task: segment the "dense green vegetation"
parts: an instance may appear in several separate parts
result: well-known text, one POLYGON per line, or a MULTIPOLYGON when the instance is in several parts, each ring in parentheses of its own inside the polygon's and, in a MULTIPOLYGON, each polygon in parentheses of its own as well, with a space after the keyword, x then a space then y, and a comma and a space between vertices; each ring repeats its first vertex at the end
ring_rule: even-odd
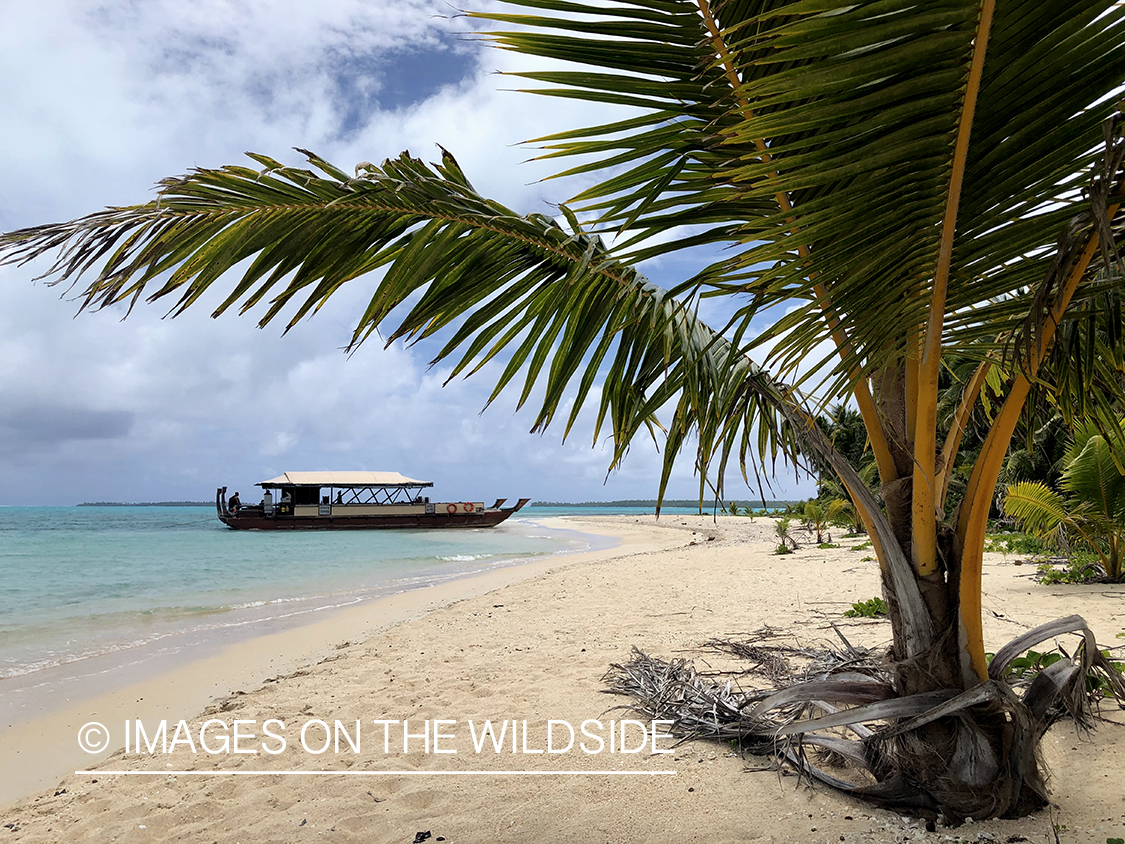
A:
POLYGON ((1004 510, 1032 533, 1054 547, 1069 550, 1075 542, 1098 557, 1092 567, 1084 565, 1070 573, 1071 581, 1080 577, 1080 572, 1100 569, 1100 574, 1111 581, 1123 580, 1122 554, 1125 537, 1125 473, 1105 436, 1090 422, 1078 426, 1062 458, 1057 490, 1042 481, 1022 481, 1008 486, 1004 501, 1004 510))

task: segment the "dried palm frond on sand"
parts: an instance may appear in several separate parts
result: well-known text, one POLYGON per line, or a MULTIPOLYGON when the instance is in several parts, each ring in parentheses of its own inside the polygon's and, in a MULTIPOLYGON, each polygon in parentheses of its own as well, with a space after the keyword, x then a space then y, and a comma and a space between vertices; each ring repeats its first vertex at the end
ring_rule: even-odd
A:
MULTIPOLYGON (((750 663, 739 670, 701 673, 687 659, 659 660, 635 649, 629 662, 613 665, 605 677, 607 692, 631 697, 634 701, 624 707, 652 718, 672 720, 674 734, 683 739, 710 739, 735 742, 742 751, 771 757, 773 767, 783 767, 887 807, 911 808, 922 816, 935 817, 940 808, 912 785, 920 774, 910 762, 934 753, 963 773, 966 783, 1001 783, 971 793, 983 816, 994 799, 1011 801, 1014 796, 991 793, 1004 783, 1026 782, 1028 771, 1013 771, 1011 777, 996 777, 997 769, 1034 756, 1034 745, 1053 722, 1068 715, 1082 728, 1090 728, 1099 699, 1107 694, 1125 702, 1125 682, 1097 645, 1081 617, 1073 616, 1030 630, 1001 649, 990 663, 989 680, 967 691, 942 690, 906 696, 895 695, 894 676, 899 667, 884 653, 851 645, 837 630, 843 648, 826 643, 788 644, 777 640, 780 632, 766 627, 741 640, 711 639, 700 650, 732 656, 750 663), (1066 633, 1082 637, 1077 648, 1035 674, 1012 676, 1007 669, 1016 657, 1038 644, 1066 633), (983 717, 998 718, 1015 739, 1030 745, 998 760, 976 736, 973 726, 983 717), (806 750, 817 750, 815 765, 806 750), (931 725, 946 722, 939 731, 931 725)), ((1035 789, 1044 794, 1041 779, 1035 789)))

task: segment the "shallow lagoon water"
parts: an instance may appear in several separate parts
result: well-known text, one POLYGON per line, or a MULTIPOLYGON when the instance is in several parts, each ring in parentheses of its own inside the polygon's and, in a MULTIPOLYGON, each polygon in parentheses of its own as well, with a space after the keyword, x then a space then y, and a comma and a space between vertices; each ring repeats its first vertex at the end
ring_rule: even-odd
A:
MULTIPOLYGON (((234 531, 218 522, 213 507, 122 506, 0 507, 0 722, 13 723, 53 709, 69 699, 86 699, 216 651, 229 643, 284 630, 322 618, 324 614, 391 594, 429 587, 452 579, 549 556, 612 547, 613 539, 544 526, 540 520, 559 515, 633 515, 653 512, 652 507, 614 506, 529 507, 495 528, 444 530, 281 531, 234 531)), ((697 511, 677 507, 664 509, 668 515, 697 511)))
POLYGON ((547 530, 528 518, 512 519, 493 529, 443 530, 257 532, 232 531, 218 522, 211 507, 0 507, 0 679, 18 677, 117 651, 124 651, 171 637, 235 628, 254 628, 250 633, 265 632, 284 623, 299 623, 301 616, 349 605, 381 595, 430 585, 455 577, 548 555, 588 550, 598 539, 573 532, 547 530))

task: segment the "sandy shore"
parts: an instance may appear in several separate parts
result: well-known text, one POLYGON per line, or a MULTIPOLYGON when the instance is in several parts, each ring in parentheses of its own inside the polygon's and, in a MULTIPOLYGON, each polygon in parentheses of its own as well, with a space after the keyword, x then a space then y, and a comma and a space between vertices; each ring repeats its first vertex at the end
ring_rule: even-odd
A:
MULTIPOLYGON (((409 842, 428 831, 433 841, 746 842, 1057 841, 1102 843, 1125 834, 1125 715, 1110 705, 1102 711, 1112 721, 1085 739, 1067 722, 1054 727, 1043 744, 1055 809, 1026 819, 979 823, 928 833, 920 824, 776 774, 746 772, 761 760, 742 760, 723 745, 699 742, 680 745, 652 736, 652 725, 626 724, 621 753, 619 699, 603 694, 601 679, 610 663, 627 660, 633 645, 655 656, 684 656, 716 663, 696 649, 713 636, 736 638, 765 624, 788 629, 805 641, 830 637, 833 621, 857 644, 878 645, 890 637, 886 623, 842 618, 851 603, 878 594, 877 573, 865 550, 802 547, 794 556, 772 556, 772 525, 761 520, 672 516, 663 518, 565 519, 568 527, 622 537, 621 547, 584 558, 558 558, 391 598, 285 634, 258 639, 127 690, 0 733, 0 786, 16 793, 53 786, 3 809, 0 841, 409 842), (142 722, 150 742, 163 718, 172 748, 87 756, 76 749, 77 729, 89 720, 103 722, 120 748, 126 720, 142 722), (58 772, 93 769, 60 779, 58 772), (496 743, 482 732, 489 720, 496 743)), ((985 578, 986 632, 991 650, 1043 620, 1079 612, 1105 645, 1118 645, 1125 618, 1125 587, 1043 587, 1013 557, 987 556, 985 578)))

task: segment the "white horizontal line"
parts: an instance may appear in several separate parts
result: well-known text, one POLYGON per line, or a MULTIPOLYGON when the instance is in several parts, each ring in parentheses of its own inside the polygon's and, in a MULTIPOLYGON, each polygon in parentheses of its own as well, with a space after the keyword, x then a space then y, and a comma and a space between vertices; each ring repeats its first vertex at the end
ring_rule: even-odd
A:
POLYGON ((207 771, 203 770, 76 770, 75 775, 161 776, 309 776, 324 775, 347 776, 558 776, 646 776, 677 775, 675 770, 633 771, 566 770, 560 771, 538 770, 473 770, 463 771, 441 770, 436 771, 418 770, 284 770, 280 771, 262 770, 207 771))

